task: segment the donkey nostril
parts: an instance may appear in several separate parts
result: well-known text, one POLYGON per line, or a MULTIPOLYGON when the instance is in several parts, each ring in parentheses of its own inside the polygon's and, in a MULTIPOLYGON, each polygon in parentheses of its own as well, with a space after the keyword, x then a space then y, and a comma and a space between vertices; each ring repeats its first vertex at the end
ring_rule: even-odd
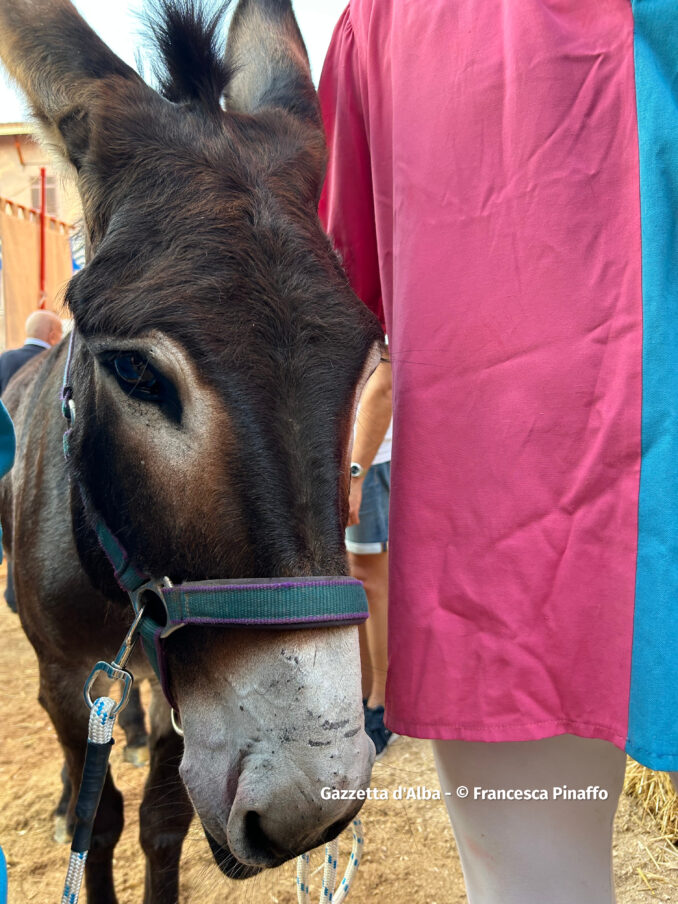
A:
POLYGON ((245 816, 244 822, 245 836, 252 850, 269 857, 286 857, 286 852, 267 836, 262 827, 260 814, 255 811, 248 811, 245 816))

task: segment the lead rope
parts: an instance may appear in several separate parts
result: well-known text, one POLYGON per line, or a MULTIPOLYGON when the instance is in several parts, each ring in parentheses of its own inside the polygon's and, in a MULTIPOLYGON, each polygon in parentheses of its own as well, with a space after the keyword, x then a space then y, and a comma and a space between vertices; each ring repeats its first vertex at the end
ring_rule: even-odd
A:
MULTIPOLYGON (((325 856, 322 885, 320 895, 320 904, 340 904, 346 899, 362 858, 364 839, 361 820, 357 817, 353 822, 353 844, 347 867, 338 889, 335 894, 338 859, 338 838, 328 843, 325 847, 325 856)), ((297 858, 297 896, 298 904, 310 904, 309 870, 310 856, 307 852, 297 858)))
POLYGON ((133 677, 125 667, 135 646, 144 610, 142 606, 133 621, 113 662, 98 661, 84 685, 84 698, 90 710, 87 747, 75 812, 76 819, 66 879, 61 904, 77 904, 92 836, 93 827, 108 769, 108 762, 113 742, 112 735, 117 715, 127 704, 133 683, 133 677), (92 701, 90 692, 99 674, 105 674, 110 680, 123 682, 120 701, 104 696, 92 701))
MULTIPOLYGON (((67 873, 61 904, 78 904, 79 897, 92 835, 93 826, 107 774, 110 751, 114 742, 112 736, 117 714, 126 706, 133 683, 132 675, 125 667, 136 643, 144 610, 141 606, 113 662, 98 661, 84 686, 84 698, 90 708, 87 749, 75 812, 76 820, 67 873), (99 673, 123 683, 121 699, 117 702, 109 697, 99 697, 92 703, 90 692, 99 673)), ((361 819, 353 820, 353 844, 346 871, 335 897, 338 856, 338 839, 325 845, 325 857, 320 904, 341 904, 346 898, 360 863, 364 841, 361 819)), ((299 904, 309 904, 309 854, 304 854, 297 859, 297 895, 299 904)), ((172 709, 172 724, 177 734, 183 736, 183 731, 172 709)))
MULTIPOLYGON (((87 751, 81 785, 76 806, 76 824, 61 904, 78 904, 92 833, 92 829, 105 779, 110 752, 113 742, 112 736, 119 704, 110 697, 100 697, 94 701, 90 713, 87 751)), ((338 890, 335 895, 338 861, 338 838, 326 844, 322 883, 319 904, 340 904, 346 899, 362 858, 364 839, 361 820, 357 817, 352 824, 353 842, 348 864, 338 890)), ((309 869, 311 856, 307 853, 297 857, 297 875, 296 879, 298 904, 310 904, 309 869)))
POLYGON ((65 904, 77 904, 79 896, 92 834, 93 825, 107 771, 118 704, 111 697, 99 697, 93 704, 90 713, 87 751, 81 784, 75 811, 76 821, 68 869, 61 902, 65 904))

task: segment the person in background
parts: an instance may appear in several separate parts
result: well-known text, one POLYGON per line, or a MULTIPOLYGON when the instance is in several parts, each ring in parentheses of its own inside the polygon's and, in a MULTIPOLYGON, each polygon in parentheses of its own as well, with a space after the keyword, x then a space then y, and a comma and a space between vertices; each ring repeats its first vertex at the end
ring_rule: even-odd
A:
MULTIPOLYGON (((6 351, 0 355, 0 394, 4 392, 10 380, 21 367, 37 355, 57 344, 61 339, 63 334, 61 321, 55 313, 47 310, 36 310, 27 317, 25 328, 26 339, 22 348, 6 351)), ((9 608, 14 612, 18 611, 13 586, 11 563, 8 558, 7 565, 7 581, 4 595, 9 608)), ((1 424, 5 423, 4 416, 1 424)), ((8 414, 5 420, 9 420, 8 414)))
POLYGON ((375 745, 377 760, 383 755, 389 743, 397 737, 384 724, 385 687, 388 658, 387 650, 388 566, 388 537, 392 416, 390 361, 382 360, 366 385, 361 399, 356 421, 352 454, 348 526, 345 532, 351 575, 363 582, 368 600, 370 618, 359 627, 366 731, 375 745))
POLYGON ((25 328, 26 336, 24 344, 21 348, 6 351, 0 355, 0 393, 4 392, 11 377, 28 361, 36 355, 58 343, 61 339, 63 334, 61 321, 56 313, 46 310, 35 310, 27 319, 25 328))

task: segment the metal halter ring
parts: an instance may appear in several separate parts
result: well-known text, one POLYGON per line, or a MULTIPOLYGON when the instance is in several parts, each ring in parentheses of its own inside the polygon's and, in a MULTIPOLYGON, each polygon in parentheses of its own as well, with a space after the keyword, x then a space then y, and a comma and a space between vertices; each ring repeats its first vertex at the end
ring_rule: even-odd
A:
MULTIPOLYGON (((165 577, 160 580, 149 580, 134 590, 128 592, 134 611, 137 616, 135 622, 140 621, 144 611, 144 594, 151 592, 161 602, 166 624, 169 619, 169 615, 164 597, 162 593, 163 588, 169 588, 173 586, 169 578, 165 577)), ((148 618, 151 613, 147 613, 148 618)))
POLYGON ((62 397, 61 406, 62 414, 71 427, 74 425, 76 417, 76 407, 71 395, 71 389, 69 388, 65 389, 62 397))
POLYGON ((181 721, 179 713, 172 707, 171 710, 171 723, 174 730, 177 735, 183 738, 184 736, 184 731, 181 725, 181 721))

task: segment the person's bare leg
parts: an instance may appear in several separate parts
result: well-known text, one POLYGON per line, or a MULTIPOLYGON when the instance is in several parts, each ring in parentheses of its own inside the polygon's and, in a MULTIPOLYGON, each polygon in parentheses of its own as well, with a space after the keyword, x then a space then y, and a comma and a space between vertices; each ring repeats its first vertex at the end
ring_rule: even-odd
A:
POLYGON ((536 741, 507 743, 481 743, 457 741, 433 741, 434 756, 460 855, 470 904, 615 904, 612 864, 612 836, 614 815, 623 784, 626 756, 609 742, 565 735, 536 741), (482 789, 545 789, 549 800, 482 800, 482 789), (554 796, 554 789, 577 789, 598 788, 595 800, 568 800, 554 796))
POLYGON ((368 708, 384 706, 386 674, 388 662, 387 642, 388 620, 388 552, 373 554, 359 554, 349 553, 349 562, 351 574, 364 583, 369 607, 370 616, 365 625, 372 672, 372 682, 368 698, 368 708))
POLYGON ((677 794, 678 794, 678 772, 668 772, 669 775, 673 784, 673 786, 677 794))

